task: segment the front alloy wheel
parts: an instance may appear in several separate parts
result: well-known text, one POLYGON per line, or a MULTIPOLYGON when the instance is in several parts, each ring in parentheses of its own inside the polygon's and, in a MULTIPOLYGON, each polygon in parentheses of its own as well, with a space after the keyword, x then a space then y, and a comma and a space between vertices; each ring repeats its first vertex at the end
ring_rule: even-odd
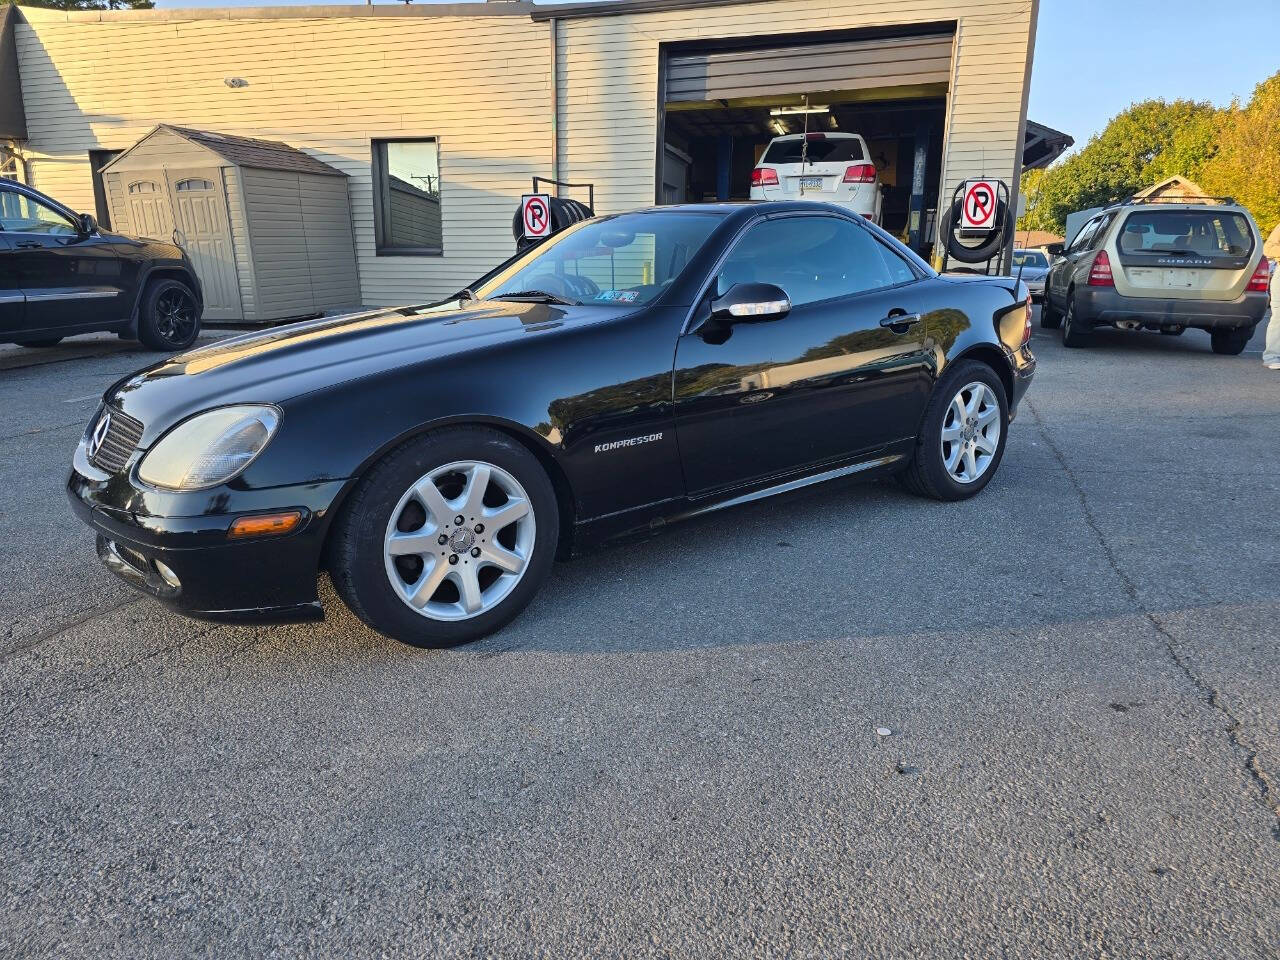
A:
POLYGON ((509 595, 525 574, 536 539, 535 515, 527 493, 514 476, 496 465, 478 461, 459 461, 440 466, 418 479, 401 497, 389 519, 384 540, 384 564, 394 591, 409 608, 430 619, 451 621, 469 619, 493 609, 509 595))
POLYGON ((529 603, 549 573, 559 541, 559 504, 552 482, 536 455, 513 437, 489 429, 469 426, 434 429, 402 444, 365 472, 343 505, 330 538, 326 562, 337 594, 364 623, 388 637, 419 646, 449 646, 477 639, 506 625, 529 603))
POLYGON ((944 466, 954 481, 963 484, 971 484, 980 478, 990 467, 998 450, 1002 428, 1001 408, 993 390, 986 383, 975 381, 964 386, 955 394, 948 406, 941 433, 941 449, 944 466))

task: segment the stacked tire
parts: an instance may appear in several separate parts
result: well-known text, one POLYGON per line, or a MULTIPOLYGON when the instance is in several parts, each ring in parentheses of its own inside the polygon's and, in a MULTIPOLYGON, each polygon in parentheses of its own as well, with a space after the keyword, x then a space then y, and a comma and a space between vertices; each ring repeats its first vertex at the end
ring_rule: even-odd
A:
MULTIPOLYGON (((576 200, 555 197, 551 197, 549 207, 552 235, 576 223, 592 218, 595 214, 590 207, 576 200)), ((513 218, 513 235, 520 251, 538 241, 525 238, 523 227, 523 210, 518 206, 513 218)))

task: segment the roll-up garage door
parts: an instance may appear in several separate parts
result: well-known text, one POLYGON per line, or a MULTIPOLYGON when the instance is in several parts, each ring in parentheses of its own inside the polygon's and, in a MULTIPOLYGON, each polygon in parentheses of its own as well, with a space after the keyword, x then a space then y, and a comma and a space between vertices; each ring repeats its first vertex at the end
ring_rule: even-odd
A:
POLYGON ((948 32, 916 36, 812 43, 794 43, 734 50, 713 49, 673 52, 667 57, 665 102, 684 103, 766 97, 804 91, 808 92, 841 91, 885 87, 902 87, 950 82, 953 33, 948 32))

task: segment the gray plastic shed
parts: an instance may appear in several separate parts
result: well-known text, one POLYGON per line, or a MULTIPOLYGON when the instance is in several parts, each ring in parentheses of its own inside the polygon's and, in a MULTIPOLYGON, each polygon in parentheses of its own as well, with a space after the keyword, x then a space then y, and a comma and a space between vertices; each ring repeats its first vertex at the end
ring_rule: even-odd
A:
POLYGON ((190 254, 203 288, 206 320, 263 322, 315 315, 361 304, 346 174, 288 144, 161 124, 101 169, 113 229, 123 233, 175 240, 190 254))

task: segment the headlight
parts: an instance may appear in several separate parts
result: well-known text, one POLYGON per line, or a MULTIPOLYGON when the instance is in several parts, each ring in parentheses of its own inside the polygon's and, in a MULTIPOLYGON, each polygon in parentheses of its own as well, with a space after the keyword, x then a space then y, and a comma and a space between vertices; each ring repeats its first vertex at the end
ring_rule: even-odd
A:
POLYGON ((177 490, 198 490, 225 483, 241 473, 264 449, 278 427, 281 413, 276 407, 264 405, 238 405, 208 411, 184 421, 164 435, 143 458, 138 470, 139 478, 152 486, 177 490))

